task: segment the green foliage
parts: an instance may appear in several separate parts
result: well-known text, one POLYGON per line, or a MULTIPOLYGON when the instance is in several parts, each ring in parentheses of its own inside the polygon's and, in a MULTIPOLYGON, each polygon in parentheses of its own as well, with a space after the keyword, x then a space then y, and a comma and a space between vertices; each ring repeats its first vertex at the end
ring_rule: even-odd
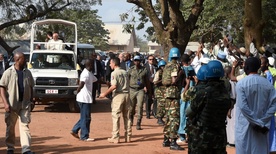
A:
MULTIPOLYGON (((189 41, 198 41, 202 36, 206 42, 212 41, 216 41, 224 36, 224 35, 229 34, 234 38, 234 43, 243 43, 244 41, 243 23, 244 9, 244 0, 204 0, 204 9, 199 18, 197 22, 197 29, 193 33, 189 41)), ((276 1, 272 0, 262 0, 263 7, 263 18, 266 24, 264 29, 263 34, 267 42, 276 42, 276 17, 275 19, 276 13, 275 9, 276 7, 276 1)), ((181 11, 185 19, 187 19, 191 12, 191 8, 194 4, 195 0, 182 0, 181 7, 181 11)), ((139 14, 139 23, 136 29, 140 29, 144 28, 145 23, 149 22, 149 18, 146 16, 145 12, 142 8, 138 7, 134 10, 139 14)), ((153 27, 148 27, 146 31, 148 34, 148 40, 156 40, 155 33, 153 27)), ((163 22, 161 18, 159 2, 156 2, 154 6, 156 13, 159 17, 162 22, 163 22)), ((127 19, 125 17, 124 21, 127 19)))
POLYGON ((264 0, 263 3, 263 18, 265 22, 265 27, 263 33, 263 37, 264 37, 266 42, 270 43, 274 43, 275 45, 276 39, 276 30, 275 32, 276 26, 276 10, 275 12, 276 5, 276 1, 274 0, 264 0))
MULTIPOLYGON (((244 0, 234 0, 230 1, 226 0, 205 0, 204 5, 204 9, 197 23, 198 27, 194 32, 191 38, 192 41, 197 41, 200 37, 204 37, 205 42, 212 42, 217 41, 217 40, 222 38, 223 36, 227 34, 231 34, 234 39, 235 37, 235 42, 243 42, 243 33, 242 28, 244 11, 243 13, 244 4, 244 0)), ((187 9, 183 7, 183 12, 184 14, 188 14, 187 9)), ((188 3, 192 4, 192 0, 190 0, 186 3, 188 3)))
POLYGON ((140 49, 140 52, 148 52, 148 48, 147 41, 145 41, 141 38, 138 36, 136 38, 137 43, 137 47, 141 48, 140 49))

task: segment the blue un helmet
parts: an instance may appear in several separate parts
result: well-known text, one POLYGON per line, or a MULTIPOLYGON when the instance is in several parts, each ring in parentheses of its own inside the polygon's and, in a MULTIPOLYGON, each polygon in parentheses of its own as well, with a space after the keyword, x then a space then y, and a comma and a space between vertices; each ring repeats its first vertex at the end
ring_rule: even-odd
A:
POLYGON ((169 60, 170 62, 172 58, 180 58, 180 52, 178 48, 174 47, 170 49, 169 56, 169 60))
POLYGON ((198 71, 196 75, 198 80, 203 81, 207 80, 206 79, 206 75, 208 70, 208 66, 206 65, 202 65, 198 71))
POLYGON ((222 65, 220 61, 216 60, 213 60, 211 61, 207 64, 208 68, 206 75, 207 80, 209 78, 216 78, 223 77, 224 75, 224 70, 222 65))
POLYGON ((158 63, 158 68, 162 67, 160 66, 165 66, 166 64, 167 63, 163 60, 160 60, 158 63))

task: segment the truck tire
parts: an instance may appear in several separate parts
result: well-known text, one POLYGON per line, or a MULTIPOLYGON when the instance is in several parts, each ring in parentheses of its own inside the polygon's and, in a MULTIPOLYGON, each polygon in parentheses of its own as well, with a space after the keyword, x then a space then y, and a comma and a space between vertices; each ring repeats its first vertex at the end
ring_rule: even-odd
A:
POLYGON ((77 101, 68 101, 69 108, 70 112, 76 112, 74 113, 80 112, 80 109, 77 103, 75 102, 77 101))

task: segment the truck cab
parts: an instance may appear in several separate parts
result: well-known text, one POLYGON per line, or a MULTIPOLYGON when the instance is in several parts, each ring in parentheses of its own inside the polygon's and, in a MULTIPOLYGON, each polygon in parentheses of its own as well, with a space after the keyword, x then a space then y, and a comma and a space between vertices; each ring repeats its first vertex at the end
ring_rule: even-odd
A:
MULTIPOLYGON (((32 24, 31 34, 30 51, 30 59, 28 64, 28 68, 31 72, 35 81, 34 92, 34 102, 42 104, 49 104, 49 102, 54 103, 56 102, 68 104, 71 112, 78 112, 79 109, 76 103, 76 98, 78 83, 79 76, 78 70, 80 69, 77 63, 77 25, 73 22, 68 21, 59 19, 47 19, 45 20, 37 21, 32 24), (74 37, 67 38, 60 41, 41 41, 37 38, 37 34, 42 31, 45 27, 50 29, 52 25, 60 31, 62 30, 71 28, 71 33, 74 37), (56 48, 48 47, 51 45, 56 46, 61 46, 56 48), (34 48, 39 45, 40 49, 34 48), (64 46, 68 46, 68 48, 64 48, 64 46), (58 28, 56 27, 61 26, 58 28)), ((62 31, 61 33, 65 33, 67 32, 62 31)))

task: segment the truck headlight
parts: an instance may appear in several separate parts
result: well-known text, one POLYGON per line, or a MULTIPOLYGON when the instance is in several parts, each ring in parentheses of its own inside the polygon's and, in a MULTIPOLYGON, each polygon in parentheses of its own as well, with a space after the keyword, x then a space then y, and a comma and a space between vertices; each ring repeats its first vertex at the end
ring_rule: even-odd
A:
POLYGON ((34 81, 34 84, 36 84, 37 77, 33 77, 34 81))
POLYGON ((78 85, 78 78, 69 78, 68 83, 69 86, 74 86, 78 85))

